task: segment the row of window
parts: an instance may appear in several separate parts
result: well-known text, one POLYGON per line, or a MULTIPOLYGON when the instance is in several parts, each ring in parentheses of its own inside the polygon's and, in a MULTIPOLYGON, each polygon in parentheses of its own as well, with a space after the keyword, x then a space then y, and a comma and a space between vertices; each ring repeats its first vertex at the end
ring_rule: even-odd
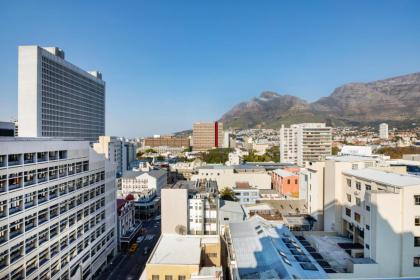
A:
MULTIPOLYGON (((0 244, 4 243, 21 235, 30 232, 32 229, 66 213, 76 206, 74 199, 70 200, 67 200, 60 204, 56 204, 48 208, 13 222, 0 228, 0 244)), ((101 198, 73 214, 65 218, 60 221, 60 232, 66 229, 68 224, 69 227, 93 214, 97 211, 105 207, 105 198, 101 198)), ((96 223, 97 223, 105 218, 104 213, 96 215, 96 223)), ((95 225, 95 218, 91 218, 91 226, 95 225)))
MULTIPOLYGON (((95 232, 84 241, 81 241, 67 252, 61 255, 61 257, 50 263, 47 268, 40 272, 38 272, 38 279, 50 279, 62 271, 64 271, 60 278, 62 280, 67 280, 70 278, 67 269, 65 269, 69 263, 82 253, 85 248, 89 245, 89 241, 94 240, 98 237, 97 232, 95 232)), ((48 262, 53 260, 61 250, 61 240, 60 240, 30 259, 25 262, 25 265, 19 267, 11 272, 10 276, 12 280, 23 279, 33 275, 48 262)), ((110 239, 112 239, 114 235, 114 231, 112 229, 108 234, 97 243, 95 247, 85 254, 79 263, 73 265, 70 274, 74 274, 74 268, 78 269, 78 266, 97 255, 110 239)), ((0 263, 3 269, 9 258, 8 256, 5 260, 4 252, 0 256, 0 263)), ((101 226, 100 230, 101 234, 106 231, 101 226)), ((7 275, 5 279, 10 279, 7 275)))
POLYGON ((61 160, 67 159, 67 151, 65 150, 60 151, 37 152, 18 154, 0 155, 0 167, 12 166, 16 166, 26 164, 30 164, 42 162, 61 160))

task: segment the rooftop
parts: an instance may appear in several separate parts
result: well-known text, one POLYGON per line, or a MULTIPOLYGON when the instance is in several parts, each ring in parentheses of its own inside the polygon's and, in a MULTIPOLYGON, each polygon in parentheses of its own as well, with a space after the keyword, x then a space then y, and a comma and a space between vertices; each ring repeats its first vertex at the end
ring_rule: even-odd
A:
POLYGON ((230 232, 234 254, 239 275, 241 279, 270 279, 295 278, 299 279, 306 278, 314 278, 316 279, 327 278, 327 274, 286 227, 282 225, 275 225, 258 216, 255 216, 244 222, 230 224, 230 232))
POLYGON ((207 243, 219 243, 219 237, 217 236, 182 235, 167 234, 163 234, 155 248, 148 262, 151 264, 162 264, 185 265, 200 265, 201 259, 201 245, 207 243))
POLYGON ((220 199, 220 211, 229 212, 233 212, 237 213, 244 214, 243 208, 242 207, 240 203, 235 201, 230 201, 220 199))
POLYGON ((360 178, 367 180, 372 181, 383 184, 388 185, 399 187, 416 186, 416 185, 420 186, 420 177, 412 175, 404 174, 400 174, 382 171, 371 169, 361 169, 359 170, 351 170, 343 172, 343 174, 360 178))
POLYGON ((297 175, 293 173, 282 169, 275 169, 277 170, 273 170, 273 173, 277 174, 279 176, 284 177, 295 176, 297 175))
POLYGON ((127 171, 123 173, 122 178, 125 179, 133 179, 144 174, 147 174, 153 177, 158 178, 162 177, 162 176, 166 175, 166 171, 161 169, 159 170, 153 170, 145 172, 146 171, 127 171))
POLYGON ((327 157, 327 160, 332 160, 338 162, 356 162, 373 161, 377 159, 373 156, 375 155, 370 156, 366 156, 348 155, 342 155, 340 156, 333 156, 327 157))

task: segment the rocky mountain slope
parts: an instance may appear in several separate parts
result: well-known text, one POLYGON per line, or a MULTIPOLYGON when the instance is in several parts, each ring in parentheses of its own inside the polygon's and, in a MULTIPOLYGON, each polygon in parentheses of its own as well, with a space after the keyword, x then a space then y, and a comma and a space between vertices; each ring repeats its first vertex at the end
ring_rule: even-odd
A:
POLYGON ((259 96, 247 102, 242 102, 223 115, 221 119, 225 127, 240 128, 267 127, 278 127, 282 124, 288 124, 300 122, 311 122, 318 121, 327 122, 333 125, 355 125, 372 124, 384 121, 397 124, 407 124, 420 121, 420 73, 416 73, 367 83, 352 83, 336 88, 330 96, 324 97, 313 103, 309 103, 297 97, 288 95, 281 95, 274 92, 264 92, 259 96))

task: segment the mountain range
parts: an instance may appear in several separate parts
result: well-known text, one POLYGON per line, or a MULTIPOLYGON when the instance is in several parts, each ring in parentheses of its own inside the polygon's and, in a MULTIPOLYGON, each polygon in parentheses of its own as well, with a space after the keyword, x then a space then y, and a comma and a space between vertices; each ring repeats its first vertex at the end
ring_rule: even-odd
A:
POLYGON ((277 128, 282 124, 288 125, 301 122, 325 122, 331 126, 352 125, 375 125, 381 122, 387 122, 392 125, 409 126, 420 123, 420 72, 366 83, 349 83, 335 89, 332 94, 327 97, 323 97, 316 101, 311 103, 292 95, 282 95, 275 92, 267 91, 249 101, 240 103, 224 114, 220 120, 226 128, 277 128))

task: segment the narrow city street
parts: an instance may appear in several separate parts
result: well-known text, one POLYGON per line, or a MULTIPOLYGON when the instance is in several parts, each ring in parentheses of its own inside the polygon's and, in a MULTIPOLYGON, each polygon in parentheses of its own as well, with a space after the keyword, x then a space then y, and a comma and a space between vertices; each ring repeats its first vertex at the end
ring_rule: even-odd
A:
POLYGON ((160 236, 160 220, 155 220, 153 219, 148 221, 144 221, 143 224, 145 230, 144 239, 139 245, 137 251, 133 254, 127 253, 121 254, 117 257, 115 259, 111 267, 105 271, 99 278, 101 280, 135 280, 139 279, 144 268, 148 258, 160 236), (148 249, 145 255, 145 250, 146 246, 148 249))

